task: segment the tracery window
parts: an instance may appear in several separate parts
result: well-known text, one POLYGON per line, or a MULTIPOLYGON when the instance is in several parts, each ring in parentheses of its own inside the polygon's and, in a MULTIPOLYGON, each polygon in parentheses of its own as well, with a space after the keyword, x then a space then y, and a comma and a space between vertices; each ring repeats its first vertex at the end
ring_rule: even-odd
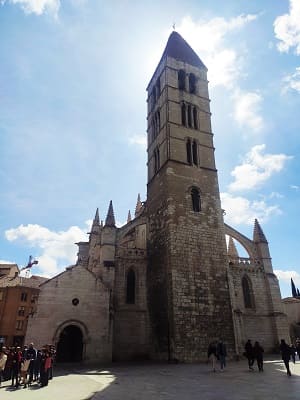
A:
POLYGON ((246 276, 245 275, 242 279, 242 286, 244 301, 245 308, 254 308, 254 299, 253 295, 251 282, 250 279, 246 276))
POLYGON ((127 274, 127 278, 126 297, 126 303, 129 304, 135 304, 135 272, 131 269, 130 269, 127 274))

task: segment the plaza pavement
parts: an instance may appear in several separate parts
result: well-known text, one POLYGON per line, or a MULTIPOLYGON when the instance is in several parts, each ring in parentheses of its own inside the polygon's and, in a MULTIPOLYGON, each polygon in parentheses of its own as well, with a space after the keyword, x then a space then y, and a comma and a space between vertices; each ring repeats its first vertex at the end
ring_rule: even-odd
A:
POLYGON ((257 369, 253 372, 248 372, 246 359, 236 362, 229 362, 225 372, 212 372, 208 364, 174 364, 156 363, 114 364, 103 366, 93 366, 67 365, 63 367, 56 367, 55 377, 45 389, 32 384, 31 388, 11 389, 8 382, 4 382, 0 390, 0 400, 90 400, 170 400, 191 400, 195 399, 206 400, 300 400, 300 362, 290 363, 291 367, 292 377, 287 376, 283 363, 278 356, 268 357, 265 361, 263 373, 259 373, 257 369))

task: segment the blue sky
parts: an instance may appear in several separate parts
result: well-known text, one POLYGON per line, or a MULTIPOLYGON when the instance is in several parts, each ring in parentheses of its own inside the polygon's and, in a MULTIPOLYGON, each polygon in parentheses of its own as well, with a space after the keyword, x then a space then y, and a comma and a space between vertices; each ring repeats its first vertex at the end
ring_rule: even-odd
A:
POLYGON ((300 2, 295 0, 247 0, 163 2, 156 1, 30 0, 0 0, 0 46, 1 52, 0 75, 0 259, 25 265, 30 253, 40 261, 31 272, 51 276, 76 260, 76 241, 87 240, 86 232, 98 206, 101 218, 105 219, 109 201, 113 200, 116 219, 120 225, 126 221, 128 210, 134 211, 137 194, 146 199, 146 87, 159 60, 174 22, 178 32, 186 39, 209 69, 212 122, 222 204, 226 212, 225 221, 244 234, 252 237, 254 219, 258 218, 269 242, 274 269, 279 277, 283 297, 290 295, 290 277, 300 288, 300 267, 296 250, 299 244, 300 146, 300 2))

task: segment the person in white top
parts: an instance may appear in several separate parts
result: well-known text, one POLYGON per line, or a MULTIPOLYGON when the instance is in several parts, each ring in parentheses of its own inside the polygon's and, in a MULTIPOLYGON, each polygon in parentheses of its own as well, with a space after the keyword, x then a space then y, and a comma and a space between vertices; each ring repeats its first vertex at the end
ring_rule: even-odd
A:
POLYGON ((3 378, 4 380, 3 371, 4 371, 7 359, 7 357, 6 353, 2 350, 0 352, 0 387, 2 383, 3 378))

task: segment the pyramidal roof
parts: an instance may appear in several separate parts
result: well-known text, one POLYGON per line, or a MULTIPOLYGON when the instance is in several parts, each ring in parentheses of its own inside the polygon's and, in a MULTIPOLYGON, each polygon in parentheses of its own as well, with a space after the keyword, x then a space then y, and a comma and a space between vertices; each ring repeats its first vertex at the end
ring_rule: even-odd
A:
POLYGON ((202 68, 207 68, 206 67, 194 50, 190 46, 181 36, 180 34, 175 31, 173 31, 169 37, 167 44, 162 57, 163 58, 167 56, 171 57, 177 60, 182 61, 194 66, 202 68))
POLYGON ((115 225, 115 220, 113 208, 112 201, 110 201, 107 216, 105 222, 105 226, 110 226, 114 227, 115 225))

